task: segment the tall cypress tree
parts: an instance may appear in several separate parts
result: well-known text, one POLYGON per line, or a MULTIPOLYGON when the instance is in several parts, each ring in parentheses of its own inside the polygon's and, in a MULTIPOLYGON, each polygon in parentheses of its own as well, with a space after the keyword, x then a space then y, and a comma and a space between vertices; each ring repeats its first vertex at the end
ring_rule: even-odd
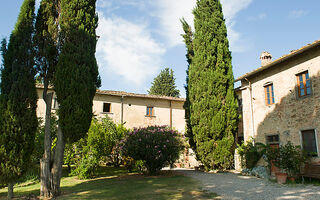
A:
POLYGON ((20 12, 17 22, 11 35, 7 48, 5 42, 2 42, 3 67, 1 75, 1 82, 0 86, 1 90, 0 103, 0 182, 9 183, 8 197, 12 199, 13 191, 13 183, 25 172, 28 167, 31 154, 32 154, 35 134, 37 127, 36 109, 37 97, 35 86, 34 53, 32 39, 33 31, 35 0, 24 0, 20 12))
POLYGON ((59 111, 58 109, 59 121, 58 136, 54 162, 53 165, 53 197, 60 194, 61 167, 63 162, 63 157, 64 147, 66 143, 72 143, 85 136, 89 128, 92 117, 92 110, 93 98, 97 89, 100 85, 100 79, 98 73, 98 68, 95 56, 96 46, 97 41, 96 30, 98 23, 98 18, 96 12, 96 0, 61 0, 61 16, 59 22, 61 29, 59 35, 59 45, 60 51, 59 60, 55 71, 54 86, 59 104, 59 111))
POLYGON ((95 56, 97 39, 96 30, 98 23, 98 18, 96 12, 96 0, 90 0, 86 1, 80 0, 61 0, 61 6, 62 10, 60 23, 61 27, 61 51, 55 76, 54 85, 60 107, 59 108, 59 123, 68 142, 73 142, 83 137, 87 132, 91 122, 92 114, 92 101, 95 94, 96 90, 100 85, 100 81, 98 73, 98 68, 95 56))
POLYGON ((228 168, 232 165, 233 155, 234 134, 237 128, 237 104, 234 92, 234 80, 231 61, 231 53, 229 50, 229 43, 227 37, 227 31, 221 5, 219 0, 198 0, 195 8, 193 12, 194 16, 195 32, 193 46, 194 44, 194 56, 189 71, 189 82, 188 87, 190 103, 190 121, 195 142, 197 155, 207 170, 215 168, 228 168))
POLYGON ((34 42, 36 49, 36 62, 38 77, 43 84, 43 99, 46 105, 45 129, 44 146, 44 152, 43 157, 40 161, 41 173, 40 172, 41 187, 40 196, 44 198, 50 198, 51 194, 51 180, 52 176, 51 173, 52 167, 51 163, 53 158, 52 156, 53 154, 51 146, 52 142, 51 131, 51 112, 53 92, 49 91, 48 90, 49 85, 52 84, 53 79, 55 70, 58 60, 58 42, 59 12, 59 8, 60 4, 58 0, 42 0, 36 17, 35 30, 34 42))
POLYGON ((178 89, 176 88, 174 74, 173 75, 173 70, 168 68, 163 69, 165 70, 161 70, 160 74, 156 77, 152 83, 152 85, 148 93, 152 95, 159 95, 175 97, 179 97, 180 95, 180 93, 178 89))
POLYGON ((196 152, 196 145, 194 139, 193 133, 192 132, 192 128, 190 122, 190 108, 189 89, 188 87, 189 83, 189 68, 192 62, 193 56, 194 58, 193 41, 194 37, 191 26, 186 22, 184 18, 180 20, 182 24, 182 27, 184 31, 184 34, 182 34, 187 50, 186 59, 187 57, 188 67, 186 71, 187 76, 186 77, 186 83, 185 87, 186 95, 186 100, 184 104, 185 113, 186 125, 187 130, 186 131, 186 135, 189 139, 189 144, 192 149, 196 152))

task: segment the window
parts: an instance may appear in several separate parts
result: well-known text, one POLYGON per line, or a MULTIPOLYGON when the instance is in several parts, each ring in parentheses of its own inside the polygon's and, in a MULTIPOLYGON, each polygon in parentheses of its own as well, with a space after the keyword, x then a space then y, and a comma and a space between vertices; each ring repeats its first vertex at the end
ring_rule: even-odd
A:
POLYGON ((279 144, 279 135, 268 135, 267 137, 266 135, 266 140, 267 142, 265 143, 270 144, 279 144))
POLYGON ((299 97, 303 97, 311 94, 311 82, 308 71, 306 71, 297 75, 297 85, 298 95, 299 97))
POLYGON ((265 91, 265 99, 266 105, 271 105, 275 103, 274 98, 274 93, 273 84, 269 84, 265 86, 264 85, 265 91))
POLYGON ((154 116, 154 107, 147 107, 146 116, 154 116))
POLYGON ((54 97, 53 100, 52 109, 56 110, 59 109, 59 105, 57 99, 57 97, 54 97))
POLYGON ((318 155, 317 146, 317 144, 315 130, 313 129, 309 130, 307 130, 301 131, 302 145, 303 150, 305 150, 309 155, 316 156, 318 155))
POLYGON ((110 113, 111 111, 111 103, 103 103, 103 112, 106 113, 110 113))
POLYGON ((241 113, 242 112, 243 104, 242 103, 242 99, 238 98, 237 97, 238 103, 238 109, 241 113))

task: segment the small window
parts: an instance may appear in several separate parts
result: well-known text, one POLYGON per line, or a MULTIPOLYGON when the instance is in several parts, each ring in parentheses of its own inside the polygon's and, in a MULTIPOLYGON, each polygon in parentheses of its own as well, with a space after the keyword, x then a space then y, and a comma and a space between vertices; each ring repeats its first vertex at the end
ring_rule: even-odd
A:
POLYGON ((306 71, 297 75, 297 85, 298 95, 299 97, 303 97, 306 96, 311 95, 311 82, 308 71, 306 71))
POLYGON ((110 113, 111 111, 111 103, 103 103, 103 112, 106 113, 110 113))
POLYGON ((57 97, 54 97, 53 100, 52 108, 55 110, 59 109, 59 105, 57 99, 57 97))
POLYGON ((238 103, 238 110, 241 111, 242 111, 243 106, 242 101, 242 99, 238 98, 237 97, 238 103))
POLYGON ((309 130, 307 130, 301 131, 302 145, 303 150, 307 152, 310 155, 315 157, 318 156, 317 146, 316 141, 316 137, 315 130, 313 129, 309 130))
POLYGON ((264 85, 265 91, 265 99, 266 105, 271 105, 275 103, 274 97, 274 93, 273 84, 269 84, 265 86, 264 85))
POLYGON ((154 116, 154 107, 147 107, 146 114, 146 116, 154 116))
POLYGON ((279 135, 268 135, 267 137, 266 135, 266 140, 267 142, 265 143, 270 144, 279 144, 279 135))

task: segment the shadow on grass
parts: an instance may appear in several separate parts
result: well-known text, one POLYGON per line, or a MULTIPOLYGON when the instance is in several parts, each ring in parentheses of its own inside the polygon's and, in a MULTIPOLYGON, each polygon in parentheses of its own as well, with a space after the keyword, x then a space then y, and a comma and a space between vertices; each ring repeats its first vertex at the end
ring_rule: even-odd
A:
POLYGON ((111 199, 109 200, 118 199, 153 199, 157 200, 185 199, 212 199, 217 196, 215 194, 206 192, 197 187, 197 183, 190 178, 177 174, 153 176, 151 177, 139 174, 133 174, 117 177, 104 177, 91 180, 72 186, 67 186, 62 188, 63 192, 62 196, 58 199, 111 199))
MULTIPOLYGON (((184 176, 176 172, 168 171, 156 176, 148 176, 136 173, 127 173, 126 169, 122 168, 115 168, 103 167, 99 169, 99 175, 97 178, 89 180, 80 180, 75 177, 63 177, 61 184, 62 195, 58 199, 111 199, 109 200, 118 199, 153 199, 157 200, 186 199, 214 199, 216 194, 203 191, 198 187, 198 183, 192 179, 184 176)), ((15 194, 18 199, 35 199, 39 194, 40 185, 38 183, 33 185, 29 185, 25 187, 15 187, 15 194)), ((3 189, 0 192, 0 199, 5 199, 6 193, 3 189)))

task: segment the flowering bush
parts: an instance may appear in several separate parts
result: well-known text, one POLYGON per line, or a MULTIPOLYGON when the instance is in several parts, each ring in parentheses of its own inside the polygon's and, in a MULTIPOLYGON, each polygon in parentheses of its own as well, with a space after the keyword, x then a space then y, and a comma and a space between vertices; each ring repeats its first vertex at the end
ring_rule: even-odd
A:
POLYGON ((141 160, 145 162, 145 166, 150 174, 153 174, 158 171, 165 166, 174 163, 179 157, 180 153, 183 149, 183 143, 181 134, 176 131, 172 130, 168 127, 164 126, 148 126, 150 127, 135 129, 129 133, 128 137, 122 141, 122 146, 121 144, 122 151, 125 156, 129 156, 136 160, 141 160))

